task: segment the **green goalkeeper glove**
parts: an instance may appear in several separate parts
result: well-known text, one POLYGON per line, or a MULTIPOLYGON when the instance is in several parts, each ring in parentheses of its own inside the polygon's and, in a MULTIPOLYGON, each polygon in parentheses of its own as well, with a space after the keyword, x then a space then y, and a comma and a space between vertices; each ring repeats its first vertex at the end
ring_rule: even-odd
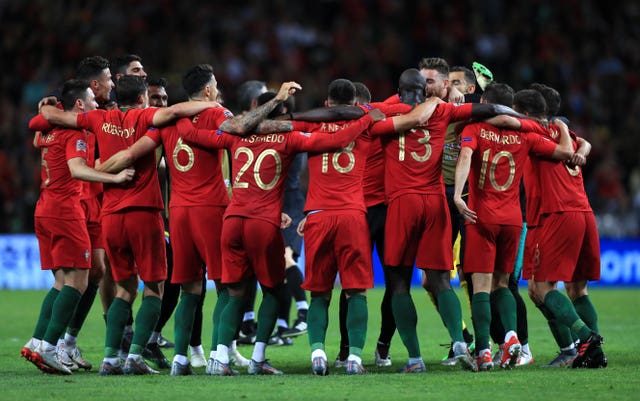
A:
POLYGON ((488 68, 483 65, 479 63, 474 61, 472 65, 473 70, 475 74, 478 84, 483 91, 484 91, 487 86, 493 81, 493 74, 488 68))

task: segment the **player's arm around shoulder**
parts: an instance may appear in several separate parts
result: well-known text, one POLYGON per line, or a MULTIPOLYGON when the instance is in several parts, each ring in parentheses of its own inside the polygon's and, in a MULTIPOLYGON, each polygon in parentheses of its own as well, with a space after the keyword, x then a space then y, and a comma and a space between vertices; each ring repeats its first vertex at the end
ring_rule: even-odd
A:
POLYGON ((132 180, 134 176, 135 170, 131 168, 123 169, 117 174, 112 174, 98 171, 86 165, 86 159, 79 157, 75 157, 68 160, 67 162, 71 175, 75 179, 83 180, 86 181, 119 184, 132 180))
POLYGON ((552 158, 559 160, 570 160, 574 154, 573 144, 569 133, 568 126, 564 122, 559 119, 555 119, 554 122, 559 129, 560 133, 559 143, 557 145, 553 153, 552 158))
MULTIPOLYGON (((462 214, 465 220, 471 223, 476 223, 477 219, 477 215, 476 212, 469 209, 466 203, 462 198, 462 193, 470 172, 472 156, 474 151, 470 146, 462 146, 458 158, 455 171, 455 179, 453 200, 460 213, 462 214)), ((466 127, 462 134, 465 135, 466 127)))
POLYGON ((221 106, 218 102, 192 101, 188 101, 175 104, 169 107, 158 108, 153 115, 152 125, 156 127, 160 127, 168 124, 172 121, 178 118, 192 116, 201 112, 209 108, 221 106))
POLYGON ((133 165, 137 159, 149 153, 155 149, 158 143, 146 135, 139 139, 129 148, 121 150, 113 155, 108 159, 95 168, 97 169, 95 170, 110 173, 117 173, 128 167, 133 165))

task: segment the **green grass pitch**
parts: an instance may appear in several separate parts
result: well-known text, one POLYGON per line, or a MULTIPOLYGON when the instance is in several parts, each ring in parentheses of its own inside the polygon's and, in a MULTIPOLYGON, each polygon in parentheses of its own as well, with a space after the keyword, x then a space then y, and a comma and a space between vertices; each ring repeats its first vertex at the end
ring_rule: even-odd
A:
MULTIPOLYGON (((198 377, 169 377, 167 370, 155 377, 99 377, 96 371, 102 357, 104 329, 100 303, 98 298, 79 338, 79 344, 86 358, 94 364, 94 370, 65 377, 42 374, 31 364, 20 358, 20 349, 32 333, 44 291, 0 291, 0 400, 201 400, 373 400, 463 400, 480 399, 520 401, 525 400, 637 400, 640 396, 640 325, 637 317, 640 310, 640 288, 615 289, 597 288, 590 292, 599 314, 599 325, 605 340, 604 348, 609 360, 609 368, 596 370, 548 369, 540 367, 555 357, 555 345, 539 311, 527 299, 531 349, 536 363, 510 371, 497 370, 479 373, 462 372, 458 367, 440 366, 440 360, 448 350, 439 344, 449 343, 448 336, 425 292, 419 287, 412 291, 419 315, 418 327, 423 355, 429 373, 414 375, 402 375, 395 372, 406 362, 407 355, 398 335, 394 336, 391 351, 393 366, 388 368, 375 368, 373 354, 379 328, 379 306, 383 291, 376 289, 369 293, 369 328, 363 361, 370 374, 359 377, 346 376, 343 370, 332 369, 329 377, 313 377, 310 372, 310 353, 307 337, 296 337, 293 346, 268 348, 267 355, 273 364, 285 372, 283 377, 255 377, 247 375, 243 368, 239 377, 211 377, 204 375, 204 368, 197 369, 198 377)), ((332 304, 326 352, 332 362, 338 350, 337 291, 332 304)), ((211 290, 206 299, 203 339, 206 355, 210 349, 211 319, 215 295, 211 290)), ((465 321, 470 325, 468 304, 459 291, 465 321)), ((162 333, 173 340, 173 319, 162 333)), ((252 347, 243 346, 239 348, 243 355, 250 357, 252 347)), ((166 350, 167 358, 172 359, 172 350, 166 350)))

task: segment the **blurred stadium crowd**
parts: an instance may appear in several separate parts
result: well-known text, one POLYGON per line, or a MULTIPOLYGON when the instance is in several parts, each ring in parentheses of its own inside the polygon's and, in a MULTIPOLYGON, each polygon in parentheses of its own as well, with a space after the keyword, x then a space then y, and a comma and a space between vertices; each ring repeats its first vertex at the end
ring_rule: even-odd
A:
POLYGON ((108 58, 127 53, 140 54, 148 75, 168 78, 170 102, 181 99, 180 74, 195 63, 212 63, 227 107, 235 110, 235 88, 246 79, 260 79, 274 87, 284 80, 299 81, 304 89, 296 98, 298 110, 322 105, 328 82, 338 76, 364 82, 371 90, 374 100, 381 100, 394 93, 399 73, 423 57, 443 57, 452 65, 470 66, 475 59, 492 69, 495 79, 520 90, 533 82, 541 82, 557 88, 563 97, 562 114, 570 119, 572 129, 592 143, 594 149, 584 170, 585 184, 603 237, 638 237, 640 231, 640 2, 623 0, 611 4, 595 0, 520 1, 492 0, 437 0, 423 1, 375 0, 259 1, 209 2, 157 0, 66 1, 30 0, 0 0, 0 60, 0 233, 33 231, 33 210, 39 193, 40 155, 32 146, 27 122, 37 111, 37 101, 73 76, 77 63, 85 56, 100 55, 108 58))

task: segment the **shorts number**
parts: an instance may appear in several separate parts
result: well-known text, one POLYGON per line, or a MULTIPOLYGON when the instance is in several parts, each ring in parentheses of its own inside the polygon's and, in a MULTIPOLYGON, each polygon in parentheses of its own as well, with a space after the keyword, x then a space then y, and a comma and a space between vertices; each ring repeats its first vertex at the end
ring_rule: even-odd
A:
MULTIPOLYGON (((418 139, 417 141, 425 146, 425 153, 422 155, 418 155, 415 151, 410 153, 413 159, 418 162, 423 162, 427 161, 430 157, 432 153, 432 148, 430 144, 430 134, 428 130, 420 128, 416 129, 411 129, 409 133, 422 132, 423 137, 418 139)), ((406 142, 405 133, 399 135, 399 161, 405 161, 405 154, 406 142)))
MULTIPOLYGON (((492 158, 489 170, 489 179, 493 188, 498 191, 505 191, 512 185, 515 175, 515 162, 512 154, 507 151, 500 151, 492 158), (508 158, 509 165, 509 176, 507 180, 503 185, 499 185, 496 181, 495 177, 495 173, 499 160, 504 157, 508 158)), ((478 185, 479 188, 484 188, 485 179, 487 172, 487 166, 489 162, 490 149, 487 149, 483 154, 482 163, 478 185)))
MULTIPOLYGON (((264 190, 269 190, 275 187, 281 176, 282 166, 282 162, 280 156, 276 150, 268 149, 259 154, 253 167, 254 178, 258 187, 264 190), (270 156, 274 158, 276 163, 276 169, 274 178, 268 183, 264 183, 260 176, 260 168, 262 163, 267 156, 270 156)), ((240 154, 247 154, 247 159, 243 166, 240 169, 234 180, 233 188, 249 188, 249 182, 241 182, 240 179, 249 168, 253 162, 255 158, 253 151, 250 149, 245 147, 241 147, 236 150, 234 157, 236 160, 240 154)))
POLYGON ((173 151, 172 158, 175 166, 178 171, 183 172, 187 172, 193 167, 195 159, 193 149, 183 142, 182 138, 179 138, 173 151), (181 165, 178 159, 178 156, 180 151, 185 151, 188 156, 188 161, 186 165, 181 165))
MULTIPOLYGON (((354 168, 355 164, 355 157, 352 151, 355 145, 355 140, 349 144, 349 145, 338 152, 333 153, 332 159, 332 163, 333 167, 337 172, 342 173, 348 173, 354 168), (344 154, 347 155, 349 161, 346 167, 341 166, 339 162, 340 155, 344 154)), ((329 153, 323 153, 322 160, 322 173, 328 173, 329 157, 329 153)))

